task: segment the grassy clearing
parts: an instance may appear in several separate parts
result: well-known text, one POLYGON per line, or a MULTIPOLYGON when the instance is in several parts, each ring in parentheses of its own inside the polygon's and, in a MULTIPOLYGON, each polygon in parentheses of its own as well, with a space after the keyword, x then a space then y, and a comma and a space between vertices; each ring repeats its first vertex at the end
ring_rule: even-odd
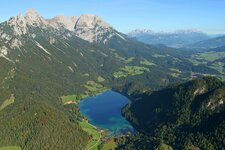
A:
POLYGON ((115 57, 121 61, 122 61, 126 63, 128 63, 132 62, 135 58, 134 57, 130 57, 126 59, 126 58, 120 56, 116 53, 115 52, 115 57))
POLYGON ((5 100, 0 106, 0 111, 7 107, 9 105, 14 103, 15 99, 14 95, 12 93, 10 98, 5 100))
POLYGON ((125 63, 130 63, 131 62, 136 58, 132 57, 127 58, 129 59, 124 59, 125 63))
POLYGON ((225 69, 223 67, 225 64, 221 62, 217 62, 215 63, 214 63, 210 66, 209 67, 218 71, 222 74, 225 74, 225 69))
POLYGON ((87 73, 83 74, 84 77, 88 77, 91 76, 87 73))
POLYGON ((91 94, 91 95, 99 93, 103 91, 107 90, 107 88, 100 84, 95 82, 96 81, 86 81, 88 82, 84 85, 85 89, 86 87, 88 91, 87 94, 91 94))
POLYGON ((115 78, 127 77, 128 75, 128 74, 122 71, 117 71, 119 72, 115 72, 114 75, 115 78))
POLYGON ((173 62, 182 62, 182 60, 178 58, 174 57, 173 58, 173 62))
POLYGON ((61 96, 61 99, 64 104, 65 104, 69 102, 74 102, 78 100, 78 96, 76 95, 69 95, 65 96, 61 96))
POLYGON ((222 74, 224 74, 225 72, 224 67, 223 69, 224 63, 218 61, 221 59, 225 57, 225 52, 202 52, 204 53, 199 53, 195 55, 193 55, 191 59, 187 59, 194 65, 206 65, 210 68, 214 69, 218 71, 222 74), (209 63, 210 63, 213 62, 210 66, 209 63))
POLYGON ((178 78, 180 75, 181 71, 177 69, 173 68, 169 68, 170 72, 171 72, 170 75, 176 78, 178 78))
POLYGON ((78 96, 79 100, 83 99, 90 96, 88 93, 89 92, 84 92, 86 93, 82 93, 78 96))
POLYGON ((155 66, 157 65, 145 59, 143 60, 142 61, 141 59, 140 64, 150 66, 155 66))
MULTIPOLYGON (((61 96, 60 98, 62 102, 64 105, 67 104, 75 104, 79 101, 87 97, 100 93, 107 90, 109 88, 107 88, 100 84, 95 82, 96 81, 87 81, 85 85, 82 85, 88 90, 83 93, 81 93, 77 95, 73 94, 75 95, 71 95, 61 96)), ((104 78, 99 79, 102 81, 103 81, 104 78)))
POLYGON ((193 58, 192 59, 188 59, 192 64, 198 66, 196 65, 207 64, 207 62, 205 61, 199 61, 193 58))
POLYGON ((174 68, 169 68, 170 71, 173 72, 177 73, 181 73, 182 72, 178 69, 174 68))
POLYGON ((160 143, 160 145, 155 149, 158 150, 172 150, 174 149, 170 146, 166 144, 162 143, 160 143))
POLYGON ((116 142, 112 139, 110 140, 105 143, 104 144, 102 148, 102 150, 115 150, 117 146, 116 142))
POLYGON ((75 104, 80 101, 80 100, 85 98, 91 95, 87 92, 84 93, 82 93, 78 95, 71 95, 61 96, 60 98, 63 104, 63 105, 70 104, 75 104))
POLYGON ((99 145, 102 143, 101 140, 101 132, 100 134, 96 127, 92 126, 94 125, 89 124, 87 120, 84 120, 80 122, 80 125, 84 131, 86 131, 90 136, 91 134, 91 139, 88 144, 86 148, 88 150, 97 150, 99 145))
POLYGON ((220 77, 221 80, 224 81, 225 81, 225 76, 220 77))
POLYGON ((167 56, 167 55, 154 54, 153 57, 158 58, 163 58, 167 56))
POLYGON ((103 77, 99 76, 98 75, 97 81, 100 82, 100 83, 105 81, 105 79, 103 77))
POLYGON ((192 56, 196 59, 199 60, 204 60, 210 62, 220 59, 225 57, 225 52, 203 52, 205 53, 200 53, 196 55, 192 56))
POLYGON ((170 73, 171 76, 177 78, 181 75, 177 73, 170 73))
POLYGON ((17 146, 7 146, 3 147, 0 147, 0 150, 21 150, 21 148, 17 146))
POLYGON ((149 69, 145 67, 135 66, 124 66, 126 67, 119 69, 122 71, 115 72, 114 75, 115 78, 128 77, 126 76, 133 75, 131 76, 137 75, 144 74, 142 73, 151 71, 149 69))

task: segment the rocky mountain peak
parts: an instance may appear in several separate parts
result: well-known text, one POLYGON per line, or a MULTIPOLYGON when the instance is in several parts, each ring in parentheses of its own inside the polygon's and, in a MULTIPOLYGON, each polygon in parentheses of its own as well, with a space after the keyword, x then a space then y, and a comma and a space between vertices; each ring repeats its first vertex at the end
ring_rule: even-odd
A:
POLYGON ((9 25, 13 28, 15 36, 16 35, 21 35, 26 33, 26 24, 27 22, 24 16, 20 13, 19 12, 18 16, 13 17, 8 20, 7 23, 9 25))
POLYGON ((106 34, 110 35, 110 33, 113 33, 113 28, 100 17, 95 15, 89 14, 84 14, 80 16, 75 25, 74 30, 76 35, 81 38, 90 42, 96 42, 103 41, 105 37, 103 36, 106 34))
POLYGON ((76 28, 79 28, 81 26, 86 27, 92 29, 96 27, 96 25, 102 28, 111 28, 111 26, 107 23, 104 21, 103 20, 101 17, 91 14, 84 14, 80 16, 76 24, 76 28))
POLYGON ((27 23, 27 24, 35 26, 43 25, 47 25, 47 21, 33 9, 32 8, 30 9, 26 12, 26 16, 25 16, 27 23))
POLYGON ((40 16, 36 10, 35 12, 35 10, 31 8, 27 10, 26 15, 28 17, 35 18, 36 17, 40 17, 40 16))
POLYGON ((24 16, 20 13, 16 16, 15 17, 11 17, 7 22, 8 25, 11 26, 13 30, 15 35, 19 35, 26 34, 27 32, 27 25, 37 27, 43 27, 47 25, 48 25, 47 21, 40 15, 34 10, 33 9, 29 9, 26 13, 26 15, 24 16))
POLYGON ((77 16, 71 16, 73 17, 62 15, 58 16, 57 16, 51 19, 47 20, 51 26, 55 27, 56 28, 63 27, 71 31, 74 31, 74 27, 78 18, 77 16))
POLYGON ((15 17, 12 17, 8 22, 7 20, 8 25, 10 25, 14 31, 14 35, 19 35, 26 34, 28 30, 27 26, 37 27, 41 28, 52 27, 59 30, 64 29, 71 31, 77 36, 81 38, 90 42, 105 43, 111 39, 112 37, 116 36, 124 40, 125 40, 125 37, 114 29, 113 28, 113 27, 106 22, 100 17, 92 14, 84 14, 80 16, 65 16, 63 15, 57 16, 51 19, 45 19, 37 12, 33 9, 29 9, 26 13, 25 17, 21 14, 15 17))

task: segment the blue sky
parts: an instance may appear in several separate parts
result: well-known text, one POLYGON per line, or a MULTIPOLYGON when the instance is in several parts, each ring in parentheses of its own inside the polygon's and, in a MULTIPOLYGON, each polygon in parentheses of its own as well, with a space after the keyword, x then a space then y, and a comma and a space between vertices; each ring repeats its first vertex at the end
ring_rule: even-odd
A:
POLYGON ((62 14, 71 16, 74 15, 78 15, 86 13, 90 13, 95 14, 101 16, 109 23, 118 30, 125 33, 133 29, 140 28, 150 29, 154 31, 171 31, 183 29, 197 29, 212 34, 225 33, 225 0, 1 0, 0 13, 0 22, 4 21, 11 17, 16 15, 21 11, 24 15, 28 8, 33 8, 46 18, 50 18, 57 15, 62 14))

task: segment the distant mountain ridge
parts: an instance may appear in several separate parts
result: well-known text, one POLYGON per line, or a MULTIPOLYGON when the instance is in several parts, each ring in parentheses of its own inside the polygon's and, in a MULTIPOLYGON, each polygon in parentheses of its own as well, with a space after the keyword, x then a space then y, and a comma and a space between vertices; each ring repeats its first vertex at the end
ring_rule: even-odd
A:
POLYGON ((199 41, 205 40, 211 38, 206 34, 197 30, 180 30, 173 32, 154 32, 150 30, 146 29, 142 30, 140 29, 136 29, 127 34, 130 37, 135 38, 140 41, 149 44, 163 44, 167 46, 174 47, 181 47, 188 44, 195 43, 199 41))
POLYGON ((203 49, 203 50, 207 49, 211 49, 219 47, 225 46, 225 36, 221 36, 219 37, 211 38, 207 40, 200 41, 190 45, 187 45, 186 48, 197 49, 203 49))

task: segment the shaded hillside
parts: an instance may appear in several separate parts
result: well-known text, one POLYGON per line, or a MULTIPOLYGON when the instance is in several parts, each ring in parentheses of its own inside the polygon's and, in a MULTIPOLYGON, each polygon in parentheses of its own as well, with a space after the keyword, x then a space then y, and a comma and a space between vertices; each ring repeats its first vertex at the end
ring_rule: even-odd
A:
POLYGON ((225 46, 220 46, 222 47, 213 48, 215 49, 211 49, 208 51, 212 51, 221 52, 225 52, 225 46))
MULTIPOLYGON (((175 148, 182 149, 182 147, 187 147, 192 145, 200 147, 202 149, 219 149, 224 148, 225 144, 223 140, 224 139, 225 123, 225 84, 216 78, 208 77, 203 77, 205 78, 195 80, 182 84, 170 87, 153 93, 149 95, 138 95, 139 99, 135 101, 124 109, 123 113, 128 120, 135 126, 137 130, 141 132, 146 139, 153 140, 153 146, 156 139, 163 141, 165 143, 170 145, 175 148)), ((146 144, 145 140, 141 141, 146 144)))

